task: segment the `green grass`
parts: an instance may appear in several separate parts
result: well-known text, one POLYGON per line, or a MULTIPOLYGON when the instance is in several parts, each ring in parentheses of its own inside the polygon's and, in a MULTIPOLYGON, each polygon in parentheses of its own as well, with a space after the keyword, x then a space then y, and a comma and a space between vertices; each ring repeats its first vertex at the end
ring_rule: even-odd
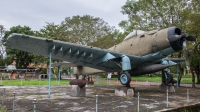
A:
MULTIPOLYGON (((148 81, 149 82, 161 82, 162 80, 160 75, 154 75, 150 76, 140 76, 132 77, 132 81, 144 82, 148 81)), ((181 83, 185 83, 190 84, 192 83, 192 76, 190 75, 184 75, 186 76, 182 76, 181 83)), ((172 77, 176 80, 177 80, 177 76, 175 75, 172 77)), ((113 78, 110 80, 117 80, 117 78, 113 78)), ((195 77, 195 83, 197 79, 195 77)))
POLYGON ((161 82, 161 80, 162 82, 161 77, 156 77, 158 76, 153 77, 145 76, 141 76, 139 77, 132 77, 132 81, 136 81, 143 82, 147 81, 150 82, 161 82))
MULTIPOLYGON (((44 80, 33 79, 29 80, 24 80, 17 79, 13 80, 3 80, 1 81, 0 79, 0 85, 9 86, 19 86, 24 85, 22 86, 37 85, 48 85, 48 79, 44 80)), ((132 77, 132 81, 144 82, 148 81, 149 82, 161 82, 161 77, 157 75, 152 75, 154 76, 144 76, 132 77)), ((181 83, 185 83, 190 84, 192 83, 192 77, 189 75, 187 75, 182 77, 181 83)), ((113 83, 107 83, 107 78, 99 78, 98 85, 108 85, 113 83), (103 79, 105 82, 100 81, 103 79)), ((60 80, 60 85, 69 85, 69 80, 60 80)), ((56 79, 52 79, 51 81, 51 85, 58 85, 58 81, 56 79)), ((117 80, 117 78, 111 78, 111 80, 117 80)), ((177 80, 177 78, 178 77, 174 76, 174 79, 177 80)), ((93 83, 97 85, 97 82, 95 82, 93 83)))
MULTIPOLYGON (((24 85, 22 86, 37 85, 48 85, 48 80, 38 80, 34 79, 30 80, 24 80, 16 79, 14 80, 2 80, 2 84, 0 81, 0 85, 1 84, 5 86, 19 86, 24 85)), ((60 80, 60 85, 69 85, 69 81, 67 80, 60 80)), ((51 85, 58 85, 58 81, 56 79, 52 79, 51 81, 51 85)))
MULTIPOLYGON (((132 80, 134 81, 145 82, 143 81, 154 82, 161 82, 162 81, 161 77, 157 76, 141 76, 139 77, 132 77, 132 80)), ((186 83, 191 84, 192 82, 192 77, 190 76, 186 76, 188 77, 182 77, 181 82, 182 83, 186 83)), ((177 78, 178 77, 174 76, 174 79, 177 80, 177 78)))

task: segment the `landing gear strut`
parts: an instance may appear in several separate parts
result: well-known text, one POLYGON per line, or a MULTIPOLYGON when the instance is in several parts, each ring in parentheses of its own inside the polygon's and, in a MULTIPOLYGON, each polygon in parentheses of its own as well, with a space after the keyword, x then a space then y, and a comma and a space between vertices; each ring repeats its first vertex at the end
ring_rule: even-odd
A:
POLYGON ((130 87, 131 76, 130 75, 126 70, 125 72, 121 73, 120 78, 119 79, 122 85, 125 85, 130 87))
POLYGON ((163 77, 162 81, 164 85, 167 85, 171 83, 174 84, 175 80, 174 80, 172 75, 165 71, 163 71, 162 76, 163 74, 162 78, 163 77))
POLYGON ((171 74, 167 74, 166 77, 166 82, 171 83, 172 83, 173 79, 172 75, 171 74))

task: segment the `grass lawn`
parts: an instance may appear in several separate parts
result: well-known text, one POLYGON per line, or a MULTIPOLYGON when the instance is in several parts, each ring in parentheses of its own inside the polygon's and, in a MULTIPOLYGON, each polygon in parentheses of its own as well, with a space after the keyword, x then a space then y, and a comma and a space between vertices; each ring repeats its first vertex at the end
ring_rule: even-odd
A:
MULTIPOLYGON (((144 76, 142 77, 132 77, 133 82, 134 81, 138 81, 143 82, 143 81, 154 82, 161 82, 162 81, 161 77, 155 77, 157 76, 153 77, 144 76)), ((184 77, 181 79, 181 83, 192 83, 192 78, 190 77, 184 77)), ((177 80, 177 77, 174 77, 175 80, 177 80)))
MULTIPOLYGON (((24 80, 16 79, 14 80, 4 80, 0 81, 0 84, 6 86, 19 86, 24 85, 22 86, 37 85, 48 85, 48 79, 44 80, 40 80, 34 79, 30 80, 26 80, 22 79, 24 80)), ((60 80, 60 85, 69 85, 69 80, 60 80)), ((58 81, 56 79, 52 79, 51 84, 52 85, 58 85, 58 81)))
MULTIPOLYGON (((42 80, 35 79, 27 80, 21 79, 23 80, 17 79, 13 80, 0 80, 0 85, 9 86, 19 86, 24 85, 22 86, 37 85, 48 85, 48 79, 42 80)), ((132 81, 144 82, 148 81, 149 82, 161 82, 161 77, 159 76, 139 76, 137 77, 132 77, 132 81)), ((56 79, 52 79, 51 84, 51 85, 69 85, 69 80, 60 80, 60 83, 58 84, 58 80, 56 79)), ((192 79, 191 76, 187 75, 188 76, 183 76, 181 82, 181 83, 185 83, 190 84, 192 83, 192 79)), ((106 85, 109 83, 100 81, 101 79, 105 80, 104 81, 108 79, 105 78, 99 78, 98 85, 106 85)), ((111 80, 117 80, 117 78, 111 78, 111 80)), ((175 80, 178 78, 174 77, 175 80)), ((97 82, 93 83, 96 84, 97 84, 97 82)))
MULTIPOLYGON (((161 76, 138 76, 136 77, 132 77, 132 81, 144 82, 148 81, 149 82, 161 82, 162 81, 161 76)), ((181 80, 181 83, 185 83, 190 84, 192 83, 192 76, 188 75, 184 76, 183 76, 181 80)), ((110 80, 117 80, 117 78, 113 78, 110 80)), ((177 77, 175 76, 173 76, 176 81, 177 79, 177 77)))

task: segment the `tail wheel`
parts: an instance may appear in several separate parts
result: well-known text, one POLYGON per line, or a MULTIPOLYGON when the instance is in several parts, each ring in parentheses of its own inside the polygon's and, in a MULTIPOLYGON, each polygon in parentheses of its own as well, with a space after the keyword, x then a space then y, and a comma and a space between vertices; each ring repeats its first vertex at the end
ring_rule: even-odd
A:
POLYGON ((120 81, 122 85, 130 85, 131 78, 130 74, 126 71, 124 72, 120 75, 120 81))

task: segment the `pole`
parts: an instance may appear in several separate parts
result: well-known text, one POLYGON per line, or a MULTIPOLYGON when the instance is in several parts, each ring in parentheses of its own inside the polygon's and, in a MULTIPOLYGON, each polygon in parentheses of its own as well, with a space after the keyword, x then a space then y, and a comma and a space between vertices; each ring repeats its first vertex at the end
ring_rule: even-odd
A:
POLYGON ((96 95, 96 112, 98 112, 98 95, 96 95))
MULTIPOLYGON (((200 59, 199 61, 199 72, 198 70, 199 74, 198 74, 200 78, 200 59)), ((200 80, 199 78, 198 80, 200 80)))
POLYGON ((139 110, 139 91, 138 94, 138 111, 136 112, 139 112, 140 108, 139 110))
POLYGON ((167 99, 166 106, 168 109, 168 87, 167 90, 167 99))
POLYGON ((187 104, 189 101, 189 90, 187 88, 187 104))
POLYGON ((48 94, 48 98, 50 98, 51 90, 51 56, 52 52, 50 52, 49 57, 50 55, 49 64, 49 82, 48 87, 49 85, 48 94))
POLYGON ((179 78, 178 69, 178 65, 176 65, 176 69, 177 79, 177 88, 179 88, 179 79, 178 76, 179 78))
POLYGON ((14 111, 15 99, 15 92, 13 92, 13 111, 11 112, 15 112, 14 111))
POLYGON ((34 104, 34 109, 33 107, 34 112, 36 112, 36 106, 37 100, 35 98, 33 102, 34 104))
POLYGON ((60 66, 58 66, 58 85, 60 85, 60 66))
POLYGON ((98 74, 96 74, 96 83, 98 86, 98 74))
POLYGON ((1 74, 1 86, 2 84, 2 72, 1 74))
POLYGON ((22 85, 22 77, 21 79, 21 87, 22 85))
POLYGON ((3 89, 3 93, 2 102, 2 107, 4 103, 4 101, 5 89, 4 87, 3 89))

